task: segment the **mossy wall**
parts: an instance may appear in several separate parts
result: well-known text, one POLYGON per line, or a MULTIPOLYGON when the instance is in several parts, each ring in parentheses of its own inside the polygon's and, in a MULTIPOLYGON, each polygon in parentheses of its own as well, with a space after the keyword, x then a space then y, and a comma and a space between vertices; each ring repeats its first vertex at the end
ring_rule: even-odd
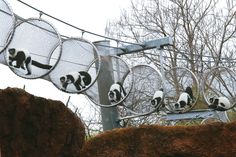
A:
POLYGON ((1 156, 4 157, 77 157, 85 141, 85 131, 84 126, 80 119, 61 102, 34 96, 21 89, 13 88, 8 88, 4 90, 0 90, 0 140, 1 156))
POLYGON ((1 157, 236 157, 236 122, 226 123, 215 123, 203 125, 189 126, 165 126, 151 125, 145 126, 124 128, 107 131, 92 138, 85 142, 85 132, 84 125, 78 117, 62 103, 58 101, 50 100, 34 96, 20 89, 14 88, 8 88, 4 90, 0 90, 0 139, 1 157))
POLYGON ((236 122, 232 123, 216 123, 204 125, 194 126, 156 126, 158 125, 141 126, 136 128, 132 128, 117 129, 110 131, 105 132, 89 140, 85 145, 83 149, 83 154, 80 156, 87 157, 236 157, 236 122))

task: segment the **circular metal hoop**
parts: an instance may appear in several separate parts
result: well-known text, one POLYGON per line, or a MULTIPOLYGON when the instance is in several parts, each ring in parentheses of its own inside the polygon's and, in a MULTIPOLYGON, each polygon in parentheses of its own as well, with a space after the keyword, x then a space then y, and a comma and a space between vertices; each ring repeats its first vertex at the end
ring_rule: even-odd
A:
POLYGON ((119 109, 119 111, 122 116, 122 117, 136 115, 141 116, 150 114, 154 112, 159 108, 163 101, 164 97, 164 93, 162 94, 160 102, 156 105, 155 105, 151 103, 155 96, 156 91, 163 91, 164 86, 163 85, 163 79, 161 74, 159 71, 148 65, 139 65, 132 67, 132 72, 133 74, 129 74, 125 77, 131 77, 131 75, 132 75, 134 81, 132 90, 131 91, 129 96, 125 101, 123 104, 123 108, 119 109))
POLYGON ((14 35, 10 43, 7 48, 4 52, 6 62, 12 71, 17 75, 24 78, 29 79, 34 79, 43 77, 50 73, 57 64, 59 60, 61 53, 61 38, 59 34, 55 28, 51 24, 44 20, 40 19, 33 19, 31 18, 18 24, 15 28, 14 35), (49 64, 50 58, 52 55, 53 51, 56 47, 59 47, 58 54, 55 59, 56 60, 53 64, 49 64))
POLYGON ((190 111, 195 105, 199 97, 199 92, 200 94, 199 88, 200 88, 198 80, 196 76, 193 72, 186 68, 182 67, 173 67, 168 71, 166 72, 165 76, 166 82, 165 80, 166 94, 165 99, 166 107, 170 112, 177 113, 182 113, 190 111), (187 92, 187 88, 191 90, 191 92, 187 92), (183 97, 186 100, 182 100, 183 97), (181 100, 182 101, 184 102, 182 104, 181 100), (191 93, 192 91, 192 94, 188 94, 191 93))
POLYGON ((103 107, 111 107, 119 105, 123 103, 129 95, 132 88, 133 80, 132 78, 128 78, 124 77, 129 73, 133 73, 132 72, 127 63, 121 57, 115 56, 102 56, 101 59, 101 69, 96 83, 87 90, 84 94, 86 94, 89 99, 90 100, 97 105, 103 107), (113 97, 110 97, 110 93, 112 93, 113 97))
POLYGON ((221 120, 214 117, 210 117, 203 119, 200 124, 209 124, 217 122, 223 122, 221 120))
MULTIPOLYGON (((100 56, 98 53, 98 51, 94 45, 88 41, 84 39, 78 38, 68 38, 62 42, 62 54, 59 61, 57 65, 54 69, 49 75, 50 79, 52 82, 56 87, 64 92, 70 93, 74 93, 78 94, 83 92, 85 91, 93 85, 97 79, 98 76, 100 71, 100 56)), ((59 48, 56 48, 51 58, 50 63, 56 62, 55 61, 55 56, 58 56, 57 49, 59 48)))
POLYGON ((204 88, 203 93, 204 100, 205 100, 209 108, 213 104, 213 108, 220 111, 224 111, 229 110, 235 107, 236 103, 236 73, 232 70, 230 68, 224 67, 214 67, 205 75, 203 87, 204 88), (210 100, 214 98, 217 98, 219 102, 217 102, 211 103, 210 100), (226 104, 228 101, 228 108, 226 104), (220 106, 222 105, 220 104, 224 105, 226 106, 220 106))
POLYGON ((3 0, 0 0, 0 54, 5 50, 7 46, 10 42, 12 38, 14 31, 14 29, 16 22, 14 14, 9 4, 3 0))

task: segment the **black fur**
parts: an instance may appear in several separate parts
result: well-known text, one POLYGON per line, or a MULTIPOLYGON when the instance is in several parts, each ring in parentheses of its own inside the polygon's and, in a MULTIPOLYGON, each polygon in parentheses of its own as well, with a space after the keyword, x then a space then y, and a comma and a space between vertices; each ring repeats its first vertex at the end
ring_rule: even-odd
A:
POLYGON ((192 88, 188 86, 187 88, 186 86, 185 92, 189 94, 190 97, 193 101, 194 98, 192 90, 192 88))
POLYGON ((157 106, 161 101, 162 100, 159 96, 158 98, 156 98, 152 100, 151 99, 151 103, 154 107, 158 107, 157 106))
MULTIPOLYGON (((75 78, 71 75, 69 74, 70 75, 66 75, 67 80, 70 80, 72 82, 76 82, 75 78)), ((80 76, 79 79, 80 81, 80 76)))
POLYGON ((91 80, 91 76, 88 73, 84 71, 81 71, 76 74, 78 78, 74 78, 76 77, 71 74, 68 74, 64 76, 60 77, 60 81, 65 91, 66 89, 69 84, 73 84, 78 91, 79 91, 84 88, 90 84, 92 79, 91 80))
MULTIPOLYGON (((13 67, 17 68, 21 68, 25 69, 24 65, 26 60, 26 55, 25 54, 23 51, 18 51, 18 52, 13 58, 13 56, 16 52, 16 50, 14 49, 9 49, 9 55, 10 53, 9 58, 9 65, 12 66, 13 61, 16 61, 16 65, 13 67)), ((27 61, 29 62, 30 60, 29 58, 27 61)))
POLYGON ((117 82, 117 84, 119 84, 121 88, 120 91, 122 91, 125 97, 127 94, 121 82, 117 82))
POLYGON ((50 65, 40 63, 34 60, 33 59, 31 64, 37 67, 44 69, 48 69, 48 70, 52 68, 52 66, 50 65))
POLYGON ((66 77, 62 76, 64 77, 60 77, 60 81, 62 84, 63 89, 66 89, 68 85, 68 83, 65 83, 66 77))
POLYGON ((174 105, 176 109, 180 108, 178 107, 183 108, 188 105, 190 107, 191 107, 194 100, 193 91, 192 93, 192 88, 188 86, 188 88, 187 86, 184 92, 184 93, 188 94, 187 101, 188 102, 181 100, 180 101, 178 100, 180 102, 175 103, 175 105, 174 105))
MULTIPOLYGON (((155 97, 155 98, 151 100, 151 103, 156 109, 158 106, 161 102, 162 98, 160 97, 155 97)), ((164 89, 162 88, 161 87, 159 91, 162 91, 163 93, 164 89)), ((166 106, 165 105, 163 101, 161 108, 162 107, 166 106)))
POLYGON ((117 90, 115 90, 109 94, 113 93, 114 94, 113 92, 115 92, 115 93, 117 100, 117 101, 121 101, 122 97, 121 93, 117 90))
POLYGON ((225 105, 224 103, 220 103, 220 105, 218 105, 219 103, 219 98, 213 98, 213 97, 209 99, 210 104, 209 107, 209 108, 219 111, 226 111, 225 107, 224 109, 225 105), (222 106, 224 107, 221 107, 222 106))
POLYGON ((18 51, 14 48, 10 48, 12 49, 8 49, 9 55, 9 64, 11 67, 14 60, 16 63, 15 68, 21 68, 25 70, 26 67, 27 73, 26 75, 30 75, 32 73, 31 69, 31 65, 33 65, 40 68, 45 69, 51 69, 52 67, 52 66, 40 63, 31 59, 31 56, 26 56, 26 53, 23 51, 18 51))
POLYGON ((81 77, 78 78, 78 79, 74 81, 74 85, 78 91, 79 91, 84 88, 86 87, 84 86, 82 86, 81 81, 81 77))
POLYGON ((209 107, 209 108, 213 109, 217 109, 218 105, 219 99, 214 99, 213 97, 209 99, 210 104, 209 107))
POLYGON ((127 94, 121 82, 117 82, 114 84, 112 85, 116 85, 115 84, 119 85, 119 89, 113 89, 111 90, 110 88, 110 91, 108 93, 109 100, 112 102, 118 102, 122 100, 127 94))
POLYGON ((189 98, 187 103, 184 101, 180 101, 179 103, 181 108, 184 108, 188 103, 189 105, 189 98))
POLYGON ((82 77, 83 75, 82 80, 84 82, 85 86, 88 86, 91 82, 92 78, 91 78, 90 74, 84 71, 81 71, 79 72, 82 77))
POLYGON ((192 93, 192 88, 188 86, 187 86, 185 90, 185 91, 189 96, 187 102, 187 104, 184 104, 190 106, 190 108, 194 100, 193 91, 192 93))

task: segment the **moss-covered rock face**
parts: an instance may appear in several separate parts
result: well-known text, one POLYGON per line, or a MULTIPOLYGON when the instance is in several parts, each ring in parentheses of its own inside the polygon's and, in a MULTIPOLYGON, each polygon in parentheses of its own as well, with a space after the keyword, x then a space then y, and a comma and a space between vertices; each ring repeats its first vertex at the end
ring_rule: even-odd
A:
POLYGON ((20 89, 14 88, 8 88, 4 90, 0 90, 0 145, 2 157, 234 157, 236 153, 236 122, 228 123, 214 123, 205 125, 189 126, 162 126, 154 125, 116 129, 102 133, 89 140, 85 143, 85 132, 84 125, 78 117, 62 103, 58 101, 50 100, 34 96, 20 89))
POLYGON ((214 123, 205 125, 193 126, 157 126, 153 125, 151 126, 142 126, 135 128, 114 129, 114 130, 105 132, 89 140, 85 145, 83 149, 83 154, 80 156, 87 157, 230 157, 235 156, 236 152, 236 122, 225 124, 227 123, 214 123))
POLYGON ((79 157, 80 150, 84 144, 85 140, 85 132, 84 125, 78 117, 61 102, 34 96, 20 89, 14 88, 8 88, 4 90, 0 90, 0 140, 1 156, 4 157, 79 157))

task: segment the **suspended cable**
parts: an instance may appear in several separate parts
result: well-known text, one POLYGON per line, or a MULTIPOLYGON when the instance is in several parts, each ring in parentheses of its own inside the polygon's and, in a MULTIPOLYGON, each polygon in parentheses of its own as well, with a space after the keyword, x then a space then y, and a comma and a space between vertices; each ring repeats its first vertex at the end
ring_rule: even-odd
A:
MULTIPOLYGON (((51 31, 46 29, 46 28, 41 27, 30 22, 29 22, 25 19, 16 14, 14 14, 17 19, 21 21, 26 22, 29 24, 30 24, 43 30, 47 31, 51 33, 56 34, 55 32, 51 32, 51 31)), ((115 49, 119 49, 123 51, 125 51, 125 49, 118 47, 113 46, 109 46, 101 44, 98 44, 98 46, 99 46, 115 49)), ((62 37, 62 41, 63 40, 71 38, 71 37, 64 35, 60 34, 60 36, 62 37)), ((85 32, 82 32, 81 37, 82 39, 85 32)), ((0 11, 1 11, 5 13, 7 12, 4 12, 4 11, 0 9, 0 11)))
MULTIPOLYGON (((57 18, 42 11, 24 2, 20 0, 17 0, 21 3, 29 7, 38 12, 39 12, 40 16, 45 15, 62 23, 76 29, 82 31, 82 37, 84 33, 86 33, 101 37, 112 40, 118 42, 126 43, 136 45, 143 47, 145 46, 143 44, 139 44, 130 42, 124 41, 117 39, 116 39, 109 37, 97 34, 86 30, 75 26, 64 21, 57 18)), ((118 47, 114 47, 100 44, 99 46, 107 47, 115 49, 119 49, 123 51, 125 51, 126 50, 118 47)), ((195 54, 195 56, 202 57, 213 58, 218 59, 218 57, 215 57, 206 55, 202 56, 199 54, 195 54)), ((231 60, 232 62, 236 59, 231 58, 222 58, 220 59, 227 60, 231 60)), ((25 21, 25 19, 15 14, 15 16, 19 19, 23 21, 25 21)), ((190 54, 183 52, 178 52, 181 54, 186 57, 186 55, 190 55, 190 54)), ((6 14, 11 15, 5 11, 0 9, 0 11, 6 14)), ((60 35, 65 38, 71 38, 65 35, 60 35)), ((46 29, 44 28, 43 28, 44 30, 46 29)), ((185 59, 180 59, 183 60, 185 59)), ((185 60, 187 60, 186 58, 185 60)))
POLYGON ((1 9, 0 8, 0 12, 4 13, 11 16, 12 14, 9 13, 1 9))
POLYGON ((86 30, 73 25, 60 19, 46 13, 26 3, 20 0, 16 0, 23 4, 29 7, 34 10, 38 11, 38 12, 51 18, 60 22, 73 28, 83 32, 86 33, 96 36, 111 40, 116 41, 118 41, 124 43, 136 45, 143 47, 145 46, 142 44, 135 43, 124 41, 117 39, 116 39, 102 35, 89 31, 86 30))
MULTIPOLYGON (((195 57, 199 57, 206 58, 210 59, 208 58, 213 59, 220 59, 218 58, 220 57, 216 57, 209 55, 194 54, 185 53, 187 52, 183 51, 178 51, 170 50, 171 52, 180 53, 178 54, 182 55, 186 58, 189 58, 186 56, 190 56, 193 55, 195 57)), ((220 58, 222 60, 227 60, 225 61, 229 60, 233 62, 235 61, 236 63, 236 58, 221 57, 220 58)), ((193 59, 180 59, 183 60, 196 61, 200 61, 196 59, 195 60, 193 59)), ((206 62, 209 60, 205 60, 203 59, 201 60, 206 62)), ((170 49, 163 49, 168 51, 170 49)), ((213 62, 215 61, 211 61, 209 62, 213 62)))

